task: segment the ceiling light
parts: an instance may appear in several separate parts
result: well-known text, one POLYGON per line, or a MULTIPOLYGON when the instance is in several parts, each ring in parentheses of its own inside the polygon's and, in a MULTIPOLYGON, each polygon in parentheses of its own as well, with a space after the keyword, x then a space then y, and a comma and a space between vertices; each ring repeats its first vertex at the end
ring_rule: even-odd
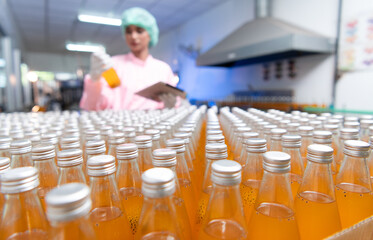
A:
POLYGON ((67 43, 66 45, 66 49, 70 51, 90 52, 94 52, 103 51, 105 50, 104 46, 97 44, 93 44, 75 43, 67 43))
POLYGON ((33 71, 29 71, 27 74, 27 78, 30 82, 34 82, 38 81, 38 77, 37 73, 33 71))
POLYGON ((99 24, 109 25, 116 26, 120 26, 122 22, 121 19, 117 18, 113 18, 97 16, 84 14, 79 14, 78 17, 79 21, 84 22, 99 24))

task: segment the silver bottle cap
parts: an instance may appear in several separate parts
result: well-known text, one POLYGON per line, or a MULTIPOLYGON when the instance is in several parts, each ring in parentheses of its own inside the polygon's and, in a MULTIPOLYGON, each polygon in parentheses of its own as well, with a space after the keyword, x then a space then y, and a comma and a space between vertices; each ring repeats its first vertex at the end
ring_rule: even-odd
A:
POLYGON ((188 138, 192 135, 190 133, 186 132, 177 132, 173 134, 174 139, 175 138, 188 139, 190 139, 188 138))
POLYGON ((340 138, 343 140, 358 140, 359 136, 359 131, 358 129, 348 128, 343 128, 341 129, 340 130, 340 138))
POLYGON ((123 144, 125 141, 124 133, 120 132, 115 132, 109 135, 108 143, 112 145, 116 145, 123 144))
POLYGON ((147 129, 144 134, 147 135, 151 136, 152 138, 152 140, 159 140, 160 138, 160 130, 158 129, 147 129))
POLYGON ((1 175, 1 192, 4 194, 12 194, 24 192, 31 190, 39 186, 38 172, 36 168, 32 167, 21 167, 19 168, 9 169, 1 175))
POLYGON ((287 125, 287 130, 290 131, 298 131, 300 126, 300 125, 301 124, 292 122, 288 124, 287 125))
POLYGON ((152 137, 148 135, 139 135, 141 136, 136 136, 135 138, 135 142, 137 145, 139 149, 150 148, 152 147, 152 137))
POLYGON ((318 130, 313 132, 313 143, 318 144, 331 144, 332 142, 332 132, 328 131, 324 131, 318 130))
POLYGON ((211 130, 221 130, 221 128, 219 123, 215 124, 207 124, 206 128, 208 130, 206 131, 211 130))
POLYGON ((56 134, 50 133, 45 133, 47 134, 42 134, 41 137, 41 142, 44 143, 48 143, 54 145, 56 145, 58 143, 58 139, 56 134))
POLYGON ((106 125, 104 127, 103 125, 100 129, 100 134, 104 136, 108 136, 113 133, 113 130, 112 126, 106 125))
POLYGON ((264 129, 264 133, 268 135, 270 134, 272 129, 277 128, 277 125, 270 124, 272 125, 265 125, 263 129, 264 129))
POLYGON ((55 151, 55 147, 51 144, 39 144, 32 148, 32 160, 35 161, 49 160, 50 159, 55 158, 56 154, 55 151))
POLYGON ((244 139, 244 143, 246 143, 246 140, 249 139, 253 138, 257 138, 259 137, 259 133, 255 132, 245 132, 244 134, 243 132, 242 139, 244 139))
POLYGON ((15 155, 30 153, 31 151, 31 146, 32 148, 31 141, 29 140, 24 139, 20 140, 16 140, 11 142, 10 147, 10 154, 15 155))
POLYGON ((219 161, 214 161, 212 164, 212 171, 211 180, 216 184, 227 186, 230 186, 240 184, 241 180, 241 170, 242 168, 240 164, 234 161, 230 160, 217 160, 219 161))
POLYGON ((122 144, 118 146, 117 145, 116 152, 118 160, 129 160, 136 159, 138 156, 138 148, 136 144, 130 143, 125 143, 127 144, 122 144))
POLYGON ((291 121, 286 119, 282 120, 281 119, 279 126, 280 124, 280 128, 284 128, 284 130, 291 121))
POLYGON ((240 134, 240 133, 249 132, 253 129, 251 128, 246 126, 244 127, 238 127, 236 130, 236 132, 240 134))
POLYGON ((263 169, 269 172, 280 173, 286 173, 290 171, 290 155, 286 153, 277 151, 270 151, 263 154, 264 159, 263 164, 263 169))
POLYGON ((123 128, 123 131, 125 138, 134 138, 136 135, 136 129, 133 127, 127 127, 123 128))
POLYGON ((299 134, 303 137, 307 137, 312 136, 312 133, 314 129, 314 127, 308 126, 300 126, 299 129, 299 134))
POLYGON ((0 150, 9 150, 12 139, 10 137, 2 136, 4 137, 0 137, 0 150))
POLYGON ((82 152, 82 150, 78 149, 68 149, 66 150, 62 150, 57 153, 57 165, 60 167, 69 167, 79 165, 83 163, 82 152))
POLYGON ((85 148, 86 146, 86 154, 89 155, 93 155, 104 154, 106 151, 105 141, 103 140, 96 140, 92 141, 89 141, 87 142, 85 148))
POLYGON ((185 141, 183 139, 173 138, 175 139, 170 139, 166 141, 166 144, 167 148, 171 149, 176 151, 177 154, 182 153, 184 153, 186 149, 185 148, 185 141))
POLYGON ((223 143, 210 143, 206 145, 206 159, 213 160, 221 160, 226 159, 228 158, 227 149, 227 145, 223 143))
POLYGON ((290 135, 286 134, 282 136, 282 147, 287 148, 300 148, 301 146, 301 136, 299 135, 290 135))
POLYGON ((370 144, 367 143, 363 141, 355 140, 348 140, 344 142, 344 154, 345 154, 352 157, 358 157, 365 158, 369 156, 370 144))
POLYGON ((345 128, 349 128, 360 129, 360 123, 356 121, 357 122, 353 121, 355 122, 350 121, 352 122, 345 122, 344 125, 345 128))
POLYGON ((331 133, 334 135, 338 134, 339 125, 335 124, 326 124, 325 126, 324 124, 324 129, 327 131, 333 132, 331 133))
POLYGON ((153 151, 153 157, 152 162, 155 167, 169 167, 176 166, 177 161, 176 158, 176 151, 166 148, 161 148, 153 151))
POLYGON ((251 138, 246 140, 246 148, 247 152, 254 153, 265 153, 267 150, 266 144, 266 140, 265 139, 257 138, 251 138))
POLYGON ((288 132, 287 131, 286 129, 279 128, 275 128, 271 130, 271 139, 274 140, 281 140, 283 135, 284 135, 288 132))
POLYGON ((48 193, 46 195, 45 199, 47 206, 46 214, 49 221, 65 222, 73 220, 89 214, 92 207, 92 202, 90 196, 90 189, 87 185, 80 183, 68 183, 53 189, 48 193))
POLYGON ((325 145, 317 144, 312 144, 307 147, 307 160, 314 162, 321 163, 331 163, 333 159, 333 148, 330 147, 325 145))
POLYGON ((222 135, 223 133, 223 131, 221 130, 207 130, 206 134, 207 136, 210 135, 222 135))
POLYGON ((365 120, 361 120, 360 123, 361 128, 367 129, 371 126, 373 126, 373 119, 363 119, 365 120))
POLYGON ((110 155, 99 155, 91 157, 90 157, 87 162, 87 167, 88 171, 87 172, 89 176, 93 176, 97 177, 109 175, 115 173, 116 169, 115 162, 115 157, 114 157, 110 155))
POLYGON ((214 143, 223 143, 225 142, 225 138, 224 135, 220 134, 222 135, 208 135, 206 139, 207 140, 207 144, 214 143))
POLYGON ((7 157, 0 157, 0 174, 10 169, 10 159, 7 157))
POLYGON ((61 148, 62 150, 69 149, 73 149, 80 148, 80 138, 75 136, 72 136, 68 135, 70 136, 65 136, 61 138, 61 148))
POLYGON ((142 175, 142 192, 145 197, 154 198, 160 198, 172 195, 175 191, 175 176, 172 170, 165 168, 152 168, 145 171, 142 175))

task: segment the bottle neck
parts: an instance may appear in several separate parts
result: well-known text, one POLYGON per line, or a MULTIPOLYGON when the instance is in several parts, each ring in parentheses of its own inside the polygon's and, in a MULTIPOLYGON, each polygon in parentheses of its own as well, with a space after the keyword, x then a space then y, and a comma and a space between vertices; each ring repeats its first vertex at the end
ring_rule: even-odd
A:
POLYGON ((296 174, 303 177, 304 167, 300 151, 300 148, 298 147, 288 148, 290 147, 284 147, 283 150, 283 152, 287 153, 290 155, 291 159, 291 173, 296 174))
POLYGON ((116 174, 116 180, 118 185, 118 189, 127 188, 136 188, 140 189, 141 187, 141 181, 140 172, 138 167, 137 158, 133 158, 135 159, 125 160, 118 160, 118 166, 116 174))
POLYGON ((336 185, 343 184, 356 185, 357 188, 361 187, 366 189, 364 191, 372 192, 372 187, 370 181, 370 175, 369 170, 367 166, 367 162, 366 158, 360 157, 353 157, 345 154, 340 170, 336 178, 336 185))
MULTIPOLYGON (((246 162, 245 166, 242 171, 242 183, 253 182, 260 182, 263 176, 263 153, 256 153, 248 152, 247 150, 247 155, 246 162)), ((259 186, 256 187, 259 188, 259 186)))
POLYGON ((328 199, 334 202, 335 198, 334 185, 332 175, 331 167, 331 163, 319 163, 311 161, 308 161, 306 169, 303 176, 303 179, 298 191, 301 195, 303 192, 310 193, 320 193, 328 199))
POLYGON ((11 155, 11 164, 10 162, 11 168, 17 168, 22 167, 33 166, 33 162, 31 158, 31 153, 27 153, 23 154, 11 155))
POLYGON ((115 179, 115 174, 108 174, 110 175, 102 176, 90 176, 90 183, 92 203, 92 209, 98 208, 101 207, 116 207, 120 209, 122 209, 119 192, 118 189, 115 179))

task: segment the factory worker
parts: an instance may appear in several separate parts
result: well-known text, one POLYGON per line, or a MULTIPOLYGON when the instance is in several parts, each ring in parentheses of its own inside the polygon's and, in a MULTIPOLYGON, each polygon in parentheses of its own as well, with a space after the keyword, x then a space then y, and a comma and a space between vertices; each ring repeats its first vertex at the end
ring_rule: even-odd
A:
POLYGON ((168 64, 152 57, 149 53, 149 48, 155 46, 158 41, 159 30, 155 19, 149 12, 141 8, 131 8, 123 12, 122 19, 122 29, 126 42, 130 49, 130 53, 111 57, 103 52, 92 53, 90 71, 84 80, 84 89, 80 104, 81 108, 87 110, 99 110, 108 109, 119 110, 126 109, 130 110, 141 109, 158 109, 166 107, 169 108, 174 107, 176 103, 176 97, 170 94, 164 94, 159 96, 162 102, 153 101, 135 94, 136 92, 161 81, 171 85, 175 85, 173 72, 168 64), (112 66, 116 72, 120 80, 120 85, 114 88, 109 86, 102 74, 107 68, 107 66, 112 66))

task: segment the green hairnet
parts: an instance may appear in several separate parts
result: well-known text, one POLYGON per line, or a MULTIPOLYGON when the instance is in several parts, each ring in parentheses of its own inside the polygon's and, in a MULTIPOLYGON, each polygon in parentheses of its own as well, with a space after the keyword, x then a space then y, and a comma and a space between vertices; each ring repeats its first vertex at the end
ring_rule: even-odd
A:
POLYGON ((158 42, 159 31, 156 20, 152 14, 151 14, 146 10, 142 8, 137 7, 133 7, 124 11, 122 15, 122 29, 124 32, 126 28, 130 25, 134 25, 143 28, 147 31, 149 35, 151 40, 150 39, 149 47, 155 46, 158 42))

